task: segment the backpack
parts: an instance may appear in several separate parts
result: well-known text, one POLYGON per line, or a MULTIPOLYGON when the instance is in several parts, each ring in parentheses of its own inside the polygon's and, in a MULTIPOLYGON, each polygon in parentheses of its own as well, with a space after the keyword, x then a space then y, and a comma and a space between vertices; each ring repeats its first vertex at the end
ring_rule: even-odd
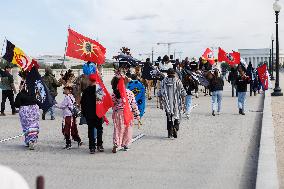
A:
POLYGON ((81 111, 79 107, 76 103, 75 101, 74 103, 71 97, 69 97, 73 105, 73 107, 72 108, 68 107, 68 108, 71 112, 73 117, 75 117, 76 118, 81 116, 81 111))

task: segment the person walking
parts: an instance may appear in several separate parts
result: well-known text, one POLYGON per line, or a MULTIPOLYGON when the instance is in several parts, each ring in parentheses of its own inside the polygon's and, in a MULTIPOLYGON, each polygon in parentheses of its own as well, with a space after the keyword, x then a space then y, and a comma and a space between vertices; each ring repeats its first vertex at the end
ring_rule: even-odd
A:
POLYGON ((167 73, 167 77, 161 82, 161 87, 158 93, 158 97, 161 98, 162 104, 162 108, 165 109, 166 114, 167 118, 167 122, 168 138, 177 138, 177 133, 179 129, 179 126, 181 118, 182 105, 184 100, 184 98, 187 94, 183 86, 181 81, 175 76, 175 70, 171 68, 170 68, 167 73))
POLYGON ((212 97, 212 115, 215 116, 216 110, 218 115, 220 114, 221 110, 222 94, 224 83, 223 79, 220 76, 219 71, 220 70, 216 69, 214 71, 213 77, 210 81, 210 87, 212 94, 211 99, 212 97), (217 109, 216 107, 217 105, 217 109))
MULTIPOLYGON (((129 150, 129 145, 131 142, 132 138, 132 134, 133 120, 130 120, 130 121, 129 125, 126 125, 125 120, 125 116, 129 116, 131 115, 126 115, 124 114, 125 106, 129 106, 131 112, 128 112, 133 114, 133 117, 139 121, 140 121, 140 114, 133 92, 128 89, 124 89, 127 97, 128 103, 129 104, 125 104, 120 90, 118 86, 119 86, 120 78, 115 76, 112 80, 111 83, 113 91, 112 98, 113 104, 114 102, 112 118, 114 123, 113 144, 113 148, 112 153, 116 153, 118 148, 122 148, 125 152, 129 150)), ((128 80, 124 79, 124 83, 128 80)))
MULTIPOLYGON (((46 85, 50 92, 52 98, 55 103, 55 99, 58 94, 57 89, 59 87, 62 85, 61 82, 57 81, 55 77, 52 73, 52 69, 50 67, 46 67, 48 68, 45 68, 45 74, 42 78, 43 81, 46 85)), ((54 106, 52 106, 52 107, 42 113, 42 120, 45 120, 45 116, 47 112, 50 112, 51 118, 51 120, 54 120, 55 118, 54 106)))
POLYGON ((27 91, 26 86, 24 83, 23 86, 21 90, 16 97, 15 102, 15 107, 19 108, 19 115, 22 128, 25 138, 25 144, 30 150, 34 150, 35 146, 36 141, 37 142, 39 130, 39 120, 40 114, 38 102, 36 99, 36 97, 32 95, 27 91))
POLYGON ((55 104, 55 107, 61 109, 63 112, 62 131, 63 134, 65 138, 66 144, 65 149, 69 150, 72 147, 71 142, 70 132, 74 142, 75 140, 78 144, 78 148, 79 147, 83 144, 82 143, 81 139, 78 133, 78 130, 76 121, 76 117, 72 114, 72 110, 74 107, 75 99, 73 95, 72 94, 72 89, 74 89, 70 86, 65 86, 63 89, 65 94, 64 99, 60 104, 55 104))
POLYGON ((239 114, 244 115, 245 115, 245 104, 246 98, 247 86, 250 82, 250 78, 245 74, 245 68, 244 68, 240 66, 238 69, 239 75, 236 80, 236 83, 238 95, 238 102, 239 114))
POLYGON ((99 152, 103 152, 104 151, 103 142, 103 125, 102 127, 103 122, 103 118, 99 118, 96 113, 97 90, 96 87, 96 78, 95 74, 90 74, 89 76, 90 84, 83 92, 81 100, 81 108, 82 114, 86 119, 87 124, 88 126, 88 130, 89 146, 90 154, 94 154, 95 153, 96 147, 99 152))
POLYGON ((0 83, 0 87, 2 90, 2 97, 1 108, 1 112, 0 116, 5 116, 5 106, 7 98, 9 99, 12 111, 12 115, 14 115, 16 114, 16 110, 14 100, 14 94, 18 93, 16 91, 16 89, 14 83, 14 79, 11 73, 11 66, 7 65, 6 67, 5 65, 4 71, 0 69, 0 74, 1 78, 0 83))
POLYGON ((237 97, 238 95, 238 90, 237 92, 236 82, 238 75, 238 74, 237 70, 233 67, 231 67, 231 70, 228 76, 228 82, 231 83, 232 89, 232 97, 234 97, 235 93, 237 97), (236 88, 236 93, 235 91, 236 88))
POLYGON ((187 94, 185 98, 185 113, 187 117, 188 119, 191 111, 192 99, 192 91, 196 89, 196 85, 197 85, 195 81, 193 80, 191 75, 188 74, 184 76, 183 82, 183 86, 186 91, 187 94))
POLYGON ((148 100, 151 100, 152 98, 151 90, 153 85, 153 76, 151 75, 151 71, 154 70, 152 63, 150 62, 150 58, 147 58, 146 61, 143 66, 142 71, 142 76, 143 82, 147 90, 147 96, 148 100))

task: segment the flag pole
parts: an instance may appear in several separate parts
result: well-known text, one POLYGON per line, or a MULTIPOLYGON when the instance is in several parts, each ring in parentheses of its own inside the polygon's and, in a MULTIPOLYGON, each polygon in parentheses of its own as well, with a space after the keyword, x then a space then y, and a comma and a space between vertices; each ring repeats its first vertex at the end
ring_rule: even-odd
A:
POLYGON ((3 52, 5 44, 5 43, 7 40, 6 35, 2 46, 1 53, 0 61, 1 60, 2 61, 3 52))
POLYGON ((5 44, 5 43, 7 40, 5 36, 4 40, 1 51, 1 59, 2 57, 4 48, 5 44))
MULTIPOLYGON (((68 43, 68 35, 67 33, 67 38, 65 47, 63 59, 62 63, 62 67, 61 74, 63 72, 63 68, 66 56, 66 52, 68 43)), ((68 25, 68 29, 70 29, 70 25, 68 25)))

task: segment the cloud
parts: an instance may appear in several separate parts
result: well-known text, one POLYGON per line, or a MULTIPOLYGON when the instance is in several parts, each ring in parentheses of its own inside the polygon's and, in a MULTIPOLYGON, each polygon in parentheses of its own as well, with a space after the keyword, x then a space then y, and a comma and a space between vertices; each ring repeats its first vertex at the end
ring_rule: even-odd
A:
POLYGON ((132 15, 124 17, 123 20, 129 21, 140 20, 153 19, 159 17, 159 15, 155 14, 143 14, 139 15, 132 15))

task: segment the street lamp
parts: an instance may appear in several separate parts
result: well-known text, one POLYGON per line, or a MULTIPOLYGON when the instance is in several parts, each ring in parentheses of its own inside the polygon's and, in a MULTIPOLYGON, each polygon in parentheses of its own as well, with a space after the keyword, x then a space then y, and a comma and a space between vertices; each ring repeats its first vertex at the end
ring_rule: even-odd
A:
POLYGON ((272 65, 271 72, 271 80, 275 80, 273 73, 274 75, 274 51, 273 53, 274 47, 274 39, 275 41, 273 34, 271 36, 272 45, 271 52, 272 59, 271 57, 271 67, 272 65))
POLYGON ((272 78, 271 79, 272 75, 271 77, 272 72, 272 66, 271 55, 272 57, 271 51, 271 47, 269 50, 270 54, 269 52, 269 67, 270 81, 272 78))
POLYGON ((274 96, 283 96, 283 92, 282 94, 281 89, 279 86, 279 44, 278 27, 278 19, 279 13, 281 9, 281 7, 279 3, 277 2, 280 0, 276 0, 273 5, 273 8, 275 12, 276 18, 276 23, 275 21, 276 25, 276 79, 274 91, 271 95, 274 96))

